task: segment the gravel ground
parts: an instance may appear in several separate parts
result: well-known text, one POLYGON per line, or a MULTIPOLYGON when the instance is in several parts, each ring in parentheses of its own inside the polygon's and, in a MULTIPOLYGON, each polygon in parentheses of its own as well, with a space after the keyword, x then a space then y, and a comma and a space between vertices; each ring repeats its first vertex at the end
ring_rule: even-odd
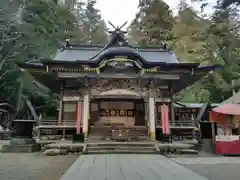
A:
POLYGON ((240 157, 206 157, 194 158, 180 157, 178 158, 173 158, 174 161, 180 164, 181 164, 191 170, 210 180, 240 180, 240 157))
POLYGON ((73 162, 77 159, 78 155, 56 156, 43 156, 42 153, 21 154, 11 153, 0 153, 0 180, 59 180, 60 178, 63 174, 73 162))

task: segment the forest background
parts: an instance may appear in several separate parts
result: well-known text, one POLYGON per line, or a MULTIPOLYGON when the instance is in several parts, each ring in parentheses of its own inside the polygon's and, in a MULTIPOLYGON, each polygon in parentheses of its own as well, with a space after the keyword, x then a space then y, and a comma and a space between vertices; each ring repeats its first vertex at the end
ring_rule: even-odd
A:
MULTIPOLYGON (((27 111, 26 102, 30 100, 37 111, 46 113, 57 107, 58 101, 58 95, 53 93, 46 87, 34 79, 31 75, 26 72, 21 70, 15 63, 16 61, 29 62, 37 62, 42 58, 53 58, 60 44, 64 43, 66 37, 73 41, 77 41, 82 43, 101 44, 107 43, 108 35, 108 29, 105 22, 96 6, 96 1, 92 0, 85 3, 80 2, 76 0, 68 0, 64 2, 60 0, 9 0, 7 1, 0 1, 0 102, 8 102, 17 109, 19 115, 23 114, 27 111)), ((192 0, 200 2, 202 11, 198 12, 183 0, 179 3, 178 12, 175 16, 169 6, 163 0, 140 0, 137 13, 127 30, 129 35, 127 37, 130 44, 144 46, 160 46, 166 42, 170 48, 182 62, 195 62, 203 64, 201 65, 219 64, 223 66, 222 70, 210 74, 193 85, 178 94, 174 97, 175 101, 201 103, 210 102, 221 102, 239 91, 240 83, 240 16, 239 12, 240 0, 218 0, 211 16, 205 16, 204 9, 209 5, 207 0, 192 0)))

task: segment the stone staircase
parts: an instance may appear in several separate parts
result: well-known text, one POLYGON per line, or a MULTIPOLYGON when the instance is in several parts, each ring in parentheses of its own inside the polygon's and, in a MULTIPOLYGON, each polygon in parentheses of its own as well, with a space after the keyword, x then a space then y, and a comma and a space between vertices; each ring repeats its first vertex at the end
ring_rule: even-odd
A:
POLYGON ((107 140, 111 140, 112 134, 112 130, 116 130, 115 129, 122 131, 120 130, 127 130, 128 132, 128 136, 130 141, 140 141, 149 140, 148 131, 147 127, 142 126, 126 127, 121 127, 103 126, 92 126, 90 129, 90 133, 88 139, 89 142, 94 141, 107 140))
POLYGON ((107 142, 105 143, 91 143, 87 144, 83 152, 83 154, 125 154, 157 154, 159 153, 154 143, 141 143, 119 142, 118 143, 114 142, 107 142))

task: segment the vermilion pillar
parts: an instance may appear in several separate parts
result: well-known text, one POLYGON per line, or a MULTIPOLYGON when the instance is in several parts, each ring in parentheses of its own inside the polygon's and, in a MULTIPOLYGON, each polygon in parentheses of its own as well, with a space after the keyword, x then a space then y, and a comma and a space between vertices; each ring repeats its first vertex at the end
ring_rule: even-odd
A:
POLYGON ((160 114, 161 112, 160 116, 161 114, 162 129, 162 133, 165 134, 166 134, 166 130, 165 125, 166 127, 165 122, 165 118, 163 105, 161 105, 161 109, 160 114))
POLYGON ((81 132, 81 102, 78 102, 77 105, 77 114, 76 129, 76 134, 80 134, 81 132))
POLYGON ((164 104, 164 105, 161 106, 161 114, 162 126, 162 130, 164 134, 170 134, 169 121, 169 110, 168 106, 164 104))

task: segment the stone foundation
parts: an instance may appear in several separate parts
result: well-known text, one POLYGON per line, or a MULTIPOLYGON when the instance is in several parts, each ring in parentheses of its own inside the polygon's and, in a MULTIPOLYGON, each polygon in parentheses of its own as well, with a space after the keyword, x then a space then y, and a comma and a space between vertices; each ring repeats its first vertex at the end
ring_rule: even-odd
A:
POLYGON ((7 145, 3 145, 1 150, 2 152, 15 153, 28 153, 40 151, 41 148, 40 145, 36 144, 19 145, 14 145, 11 144, 7 145))
POLYGON ((33 152, 40 151, 40 145, 37 144, 35 139, 32 138, 32 135, 33 125, 35 122, 36 121, 26 120, 15 120, 13 123, 15 128, 15 132, 13 133, 12 134, 12 138, 10 139, 10 143, 7 145, 3 145, 1 151, 4 152, 24 152, 28 153, 33 152))

